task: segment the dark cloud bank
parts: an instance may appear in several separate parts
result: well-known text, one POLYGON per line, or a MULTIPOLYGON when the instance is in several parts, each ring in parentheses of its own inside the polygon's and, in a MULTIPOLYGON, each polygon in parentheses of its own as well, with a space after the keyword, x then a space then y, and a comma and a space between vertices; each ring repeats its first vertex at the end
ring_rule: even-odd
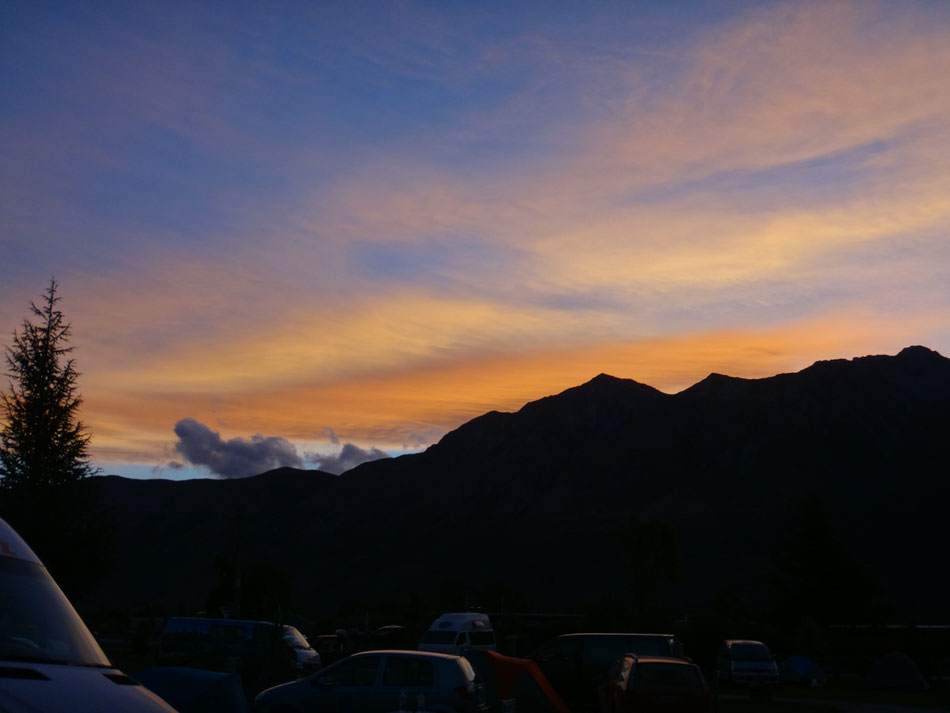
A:
MULTIPOLYGON (((274 436, 265 437, 259 434, 246 438, 222 439, 219 433, 192 418, 183 418, 175 424, 174 431, 179 440, 175 445, 175 450, 190 464, 207 468, 211 473, 227 478, 237 478, 255 475, 280 467, 304 468, 304 459, 299 456, 294 445, 282 437, 274 436)), ((365 450, 347 442, 339 454, 306 453, 306 460, 316 465, 325 472, 340 474, 364 462, 389 457, 386 453, 376 448, 365 450)), ((338 442, 331 430, 332 441, 338 442)))

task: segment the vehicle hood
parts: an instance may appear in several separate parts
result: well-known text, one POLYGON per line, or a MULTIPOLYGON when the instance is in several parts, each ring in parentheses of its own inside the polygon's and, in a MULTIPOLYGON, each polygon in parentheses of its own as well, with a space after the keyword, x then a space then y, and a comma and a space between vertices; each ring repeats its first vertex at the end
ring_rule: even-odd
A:
POLYGON ((133 681, 117 670, 91 667, 11 662, 0 661, 0 713, 129 713, 176 713, 175 709, 153 693, 133 681))

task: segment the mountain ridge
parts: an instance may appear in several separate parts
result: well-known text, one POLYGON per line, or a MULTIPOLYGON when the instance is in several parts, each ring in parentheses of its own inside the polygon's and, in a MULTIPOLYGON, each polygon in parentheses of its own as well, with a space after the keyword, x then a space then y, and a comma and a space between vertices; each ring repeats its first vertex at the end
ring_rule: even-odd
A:
POLYGON ((538 602, 582 602, 600 592, 623 591, 621 553, 609 532, 631 516, 664 521, 677 533, 685 580, 668 593, 671 604, 686 610, 709 602, 731 581, 747 598, 763 597, 763 576, 795 498, 812 491, 826 501, 843 542, 875 574, 903 614, 921 616, 937 609, 948 592, 945 578, 928 565, 926 542, 950 534, 941 514, 950 502, 950 489, 942 477, 950 452, 943 436, 950 425, 950 360, 924 347, 910 347, 895 355, 817 362, 801 371, 753 380, 712 375, 673 395, 638 382, 602 374, 578 386, 524 405, 518 412, 488 412, 455 429, 422 453, 365 463, 339 476, 287 469, 239 480, 153 486, 102 479, 103 502, 116 515, 123 544, 117 553, 118 572, 136 572, 137 584, 110 577, 116 596, 140 602, 144 592, 166 602, 193 601, 212 575, 209 561, 223 553, 246 559, 269 559, 293 574, 299 595, 319 608, 374 592, 438 587, 441 581, 461 581, 478 590, 500 581, 538 602), (170 586, 167 547, 183 553, 176 566, 188 575, 187 586, 170 586), (329 590, 311 563, 321 572, 333 572, 334 587, 329 590), (461 553, 477 553, 477 577, 461 553), (149 487, 163 497, 150 505, 149 487))

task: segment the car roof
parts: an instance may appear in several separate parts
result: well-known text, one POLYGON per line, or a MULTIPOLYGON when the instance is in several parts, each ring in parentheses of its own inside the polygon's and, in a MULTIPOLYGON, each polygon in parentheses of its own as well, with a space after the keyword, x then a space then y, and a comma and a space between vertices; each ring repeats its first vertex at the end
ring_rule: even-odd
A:
POLYGON ((286 625, 281 625, 271 622, 256 620, 234 619, 219 617, 198 617, 177 616, 173 617, 169 617, 168 622, 182 622, 205 623, 224 624, 236 626, 257 625, 263 625, 282 628, 290 628, 286 625))
POLYGON ((457 660, 463 658, 456 655, 432 652, 414 650, 398 649, 377 649, 358 652, 353 654, 348 658, 352 657, 383 654, 415 657, 435 659, 452 660, 457 660))
POLYGON ((579 633, 573 633, 563 634, 556 638, 578 637, 585 636, 601 636, 599 637, 621 636, 673 638, 674 634, 652 633, 630 632, 581 632, 579 633))
POLYGON ((729 646, 736 644, 755 645, 766 646, 762 641, 745 639, 726 639, 724 643, 729 646))
POLYGON ((638 663, 666 663, 696 667, 696 664, 692 661, 679 658, 660 656, 644 656, 632 654, 625 654, 625 657, 629 657, 636 658, 638 663))

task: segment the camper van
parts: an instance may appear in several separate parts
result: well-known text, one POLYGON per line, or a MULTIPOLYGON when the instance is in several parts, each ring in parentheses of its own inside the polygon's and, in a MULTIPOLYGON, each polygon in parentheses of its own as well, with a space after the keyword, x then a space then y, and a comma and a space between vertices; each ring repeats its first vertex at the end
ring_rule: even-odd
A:
POLYGON ((0 685, 0 710, 14 712, 42 711, 46 713, 176 713, 164 701, 112 666, 95 640, 44 566, 28 546, 6 522, 0 519, 0 685))
POLYGON ((433 622, 429 629, 422 637, 417 650, 448 654, 463 655, 472 649, 490 650, 494 651, 496 647, 495 636, 489 617, 482 613, 467 612, 463 613, 447 613, 442 615, 433 622))

